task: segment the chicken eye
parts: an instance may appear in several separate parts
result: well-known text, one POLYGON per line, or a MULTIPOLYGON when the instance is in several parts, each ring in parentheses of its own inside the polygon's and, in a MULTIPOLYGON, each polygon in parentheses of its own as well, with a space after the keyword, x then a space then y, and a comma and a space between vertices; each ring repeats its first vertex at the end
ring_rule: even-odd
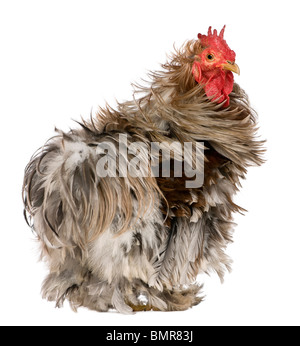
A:
POLYGON ((208 58, 206 59, 211 61, 214 60, 214 55, 210 54, 207 54, 206 58, 208 58))

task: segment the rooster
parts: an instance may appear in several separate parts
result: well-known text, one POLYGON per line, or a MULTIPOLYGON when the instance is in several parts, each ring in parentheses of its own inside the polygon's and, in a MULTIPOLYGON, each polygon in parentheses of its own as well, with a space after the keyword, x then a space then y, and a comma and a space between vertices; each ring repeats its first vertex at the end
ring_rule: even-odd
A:
POLYGON ((245 175, 248 166, 262 164, 263 142, 257 139, 257 115, 250 106, 246 93, 234 81, 234 73, 239 74, 240 70, 235 61, 236 56, 224 39, 225 25, 219 34, 210 27, 207 34, 187 42, 171 56, 160 72, 152 72, 151 87, 138 86, 132 101, 118 103, 117 109, 107 106, 88 120, 82 120, 79 128, 65 133, 60 131, 35 153, 26 167, 23 188, 24 213, 27 222, 34 230, 41 246, 41 257, 48 263, 49 273, 42 285, 42 296, 60 308, 66 298, 74 310, 82 306, 98 311, 116 310, 122 313, 145 310, 174 311, 187 309, 201 302, 201 286, 196 279, 199 273, 216 272, 222 280, 225 272, 230 269, 231 260, 225 253, 226 246, 231 242, 233 229, 232 214, 244 210, 233 202, 233 197, 245 175), (177 144, 191 143, 201 153, 196 157, 194 151, 190 156, 190 167, 198 167, 194 172, 202 172, 201 183, 192 185, 192 177, 186 171, 180 175, 177 171, 188 161, 177 144), (164 164, 168 158, 161 149, 154 154, 150 150, 153 143, 167 145, 176 142, 169 156, 170 171, 165 175, 164 164), (150 157, 154 159, 154 165, 150 164, 150 157))

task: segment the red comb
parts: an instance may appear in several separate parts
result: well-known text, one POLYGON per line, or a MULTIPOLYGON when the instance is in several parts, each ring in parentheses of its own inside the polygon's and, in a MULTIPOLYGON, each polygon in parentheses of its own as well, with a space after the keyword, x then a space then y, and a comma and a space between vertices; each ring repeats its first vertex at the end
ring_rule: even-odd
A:
POLYGON ((206 35, 198 34, 198 37, 200 41, 202 46, 205 48, 211 47, 221 51, 226 58, 231 61, 235 61, 235 52, 229 48, 229 47, 224 39, 224 34, 225 28, 225 24, 219 34, 218 36, 217 31, 215 28, 212 33, 212 27, 210 26, 208 30, 208 34, 206 35))

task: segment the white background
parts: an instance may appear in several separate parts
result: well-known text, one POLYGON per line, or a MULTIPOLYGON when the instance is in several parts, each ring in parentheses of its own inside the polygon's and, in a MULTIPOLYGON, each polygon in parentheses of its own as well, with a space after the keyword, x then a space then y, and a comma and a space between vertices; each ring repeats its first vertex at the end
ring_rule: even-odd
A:
POLYGON ((0 284, 0 324, 9 325, 202 325, 299 325, 300 255, 299 198, 300 194, 299 175, 299 127, 300 123, 299 90, 299 4, 295 1, 207 1, 161 1, 73 1, 26 1, 0 0, 0 49, 1 183, 0 284), (81 308, 76 315, 65 302, 64 309, 55 309, 54 304, 41 300, 40 287, 46 271, 43 263, 38 262, 38 251, 34 236, 23 220, 21 194, 21 188, 24 168, 32 153, 54 134, 54 125, 64 130, 76 125, 71 119, 88 118, 91 109, 108 102, 115 106, 115 98, 121 101, 132 98, 132 83, 147 79, 147 71, 159 69, 159 63, 166 62, 166 53, 171 52, 174 42, 178 47, 187 39, 196 39, 198 32, 206 33, 209 25, 219 30, 226 24, 225 37, 230 47, 235 50, 242 75, 235 79, 247 92, 260 118, 260 135, 267 140, 266 162, 262 167, 250 169, 242 190, 234 201, 250 211, 244 216, 236 215, 235 220, 238 224, 234 237, 235 242, 227 249, 234 261, 232 273, 226 275, 224 285, 214 276, 204 278, 206 299, 198 306, 185 312, 167 313, 155 312, 124 316, 117 313, 97 313, 81 308))

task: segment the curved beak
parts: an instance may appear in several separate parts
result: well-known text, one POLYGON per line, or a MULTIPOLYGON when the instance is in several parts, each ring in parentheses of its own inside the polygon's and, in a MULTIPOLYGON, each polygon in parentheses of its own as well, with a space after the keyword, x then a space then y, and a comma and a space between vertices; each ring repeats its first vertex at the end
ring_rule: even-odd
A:
POLYGON ((235 62, 227 61, 224 65, 223 63, 223 68, 227 70, 231 71, 238 74, 239 75, 240 75, 240 71, 239 67, 235 62))

